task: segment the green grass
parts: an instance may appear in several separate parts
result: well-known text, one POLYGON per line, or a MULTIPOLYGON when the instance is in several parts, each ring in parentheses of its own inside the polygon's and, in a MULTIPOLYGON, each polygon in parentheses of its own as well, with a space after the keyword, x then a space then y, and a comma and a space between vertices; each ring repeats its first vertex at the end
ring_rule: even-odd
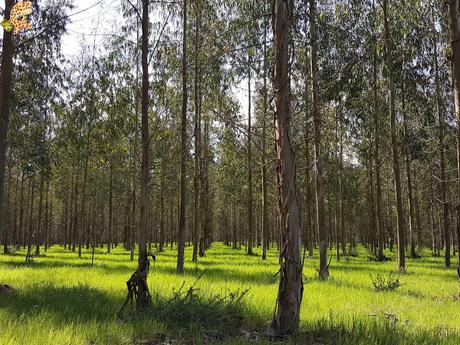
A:
MULTIPOLYGON (((104 249, 97 249, 93 268, 91 264, 91 253, 87 250, 80 260, 76 254, 55 246, 28 265, 24 265, 24 252, 0 256, 0 283, 10 284, 19 291, 12 295, 0 295, 0 345, 47 344, 57 345, 124 344, 197 344, 208 343, 231 344, 274 344, 263 336, 273 312, 277 290, 277 252, 270 249, 268 260, 263 262, 258 256, 246 256, 243 250, 234 250, 221 244, 216 244, 197 265, 190 262, 191 248, 186 248, 186 272, 182 277, 175 274, 176 252, 168 250, 158 255, 155 269, 151 268, 148 282, 155 301, 153 309, 144 315, 127 314, 122 321, 116 320, 116 314, 126 296, 125 282, 136 268, 136 262, 129 261, 129 253, 118 247, 110 254, 106 254, 104 249), (186 303, 171 300, 173 293, 185 282, 184 288, 191 286, 203 270, 207 270, 196 285, 195 297, 186 303), (224 296, 250 288, 242 303, 232 303, 231 296, 223 301, 212 303, 216 296, 224 296)), ((358 257, 331 263, 331 280, 323 282, 316 279, 317 259, 307 259, 304 271, 305 282, 299 334, 282 343, 363 345, 460 344, 460 317, 459 282, 454 268, 445 269, 441 258, 434 258, 426 251, 421 259, 407 259, 407 273, 398 276, 402 285, 394 291, 380 292, 373 291, 371 275, 388 274, 396 268, 395 261, 381 263, 368 261, 365 249, 360 247, 358 257)))

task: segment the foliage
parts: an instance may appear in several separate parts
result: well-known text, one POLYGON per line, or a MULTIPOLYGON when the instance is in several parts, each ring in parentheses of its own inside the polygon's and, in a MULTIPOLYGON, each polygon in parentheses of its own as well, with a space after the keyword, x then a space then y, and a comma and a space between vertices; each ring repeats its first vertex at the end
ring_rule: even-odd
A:
POLYGON ((376 291, 392 291, 399 287, 400 286, 400 282, 394 272, 390 272, 387 276, 384 276, 379 273, 374 277, 370 276, 371 277, 373 289, 376 291))

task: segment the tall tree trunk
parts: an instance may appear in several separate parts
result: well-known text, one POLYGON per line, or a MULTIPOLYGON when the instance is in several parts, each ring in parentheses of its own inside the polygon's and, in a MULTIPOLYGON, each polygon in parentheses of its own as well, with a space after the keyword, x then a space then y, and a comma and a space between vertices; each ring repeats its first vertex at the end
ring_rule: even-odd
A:
POLYGON ((411 161, 409 149, 409 137, 406 111, 405 104, 405 94, 404 81, 402 81, 402 110, 404 130, 404 153, 407 183, 408 198, 409 218, 409 234, 410 250, 410 254, 412 258, 416 258, 415 243, 415 237, 416 229, 417 225, 415 219, 415 213, 412 182, 411 161))
POLYGON ((49 245, 49 241, 51 225, 51 218, 52 220, 51 214, 52 216, 51 210, 52 208, 50 203, 49 202, 49 191, 50 187, 49 184, 49 180, 48 180, 46 185, 45 204, 45 218, 44 235, 43 239, 45 252, 47 252, 49 245))
MULTIPOLYGON (((450 6, 449 10, 450 18, 450 38, 452 49, 453 73, 453 82, 454 102, 457 124, 457 168, 458 172, 457 189, 457 207, 458 219, 460 222, 460 0, 450 0, 449 4, 450 6)), ((460 279, 460 249, 459 251, 458 275, 460 279)))
POLYGON ((404 217, 402 199, 401 182, 400 175, 399 156, 397 138, 395 102, 395 91, 393 81, 393 68, 392 47, 388 21, 388 0, 383 0, 384 24, 385 55, 387 72, 388 77, 389 101, 390 128, 391 136, 392 160, 393 165, 394 183, 397 214, 397 229, 398 251, 398 267, 400 271, 405 271, 405 240, 404 217))
POLYGON ((78 219, 78 207, 79 191, 80 173, 79 175, 80 165, 80 150, 78 147, 77 154, 77 158, 75 168, 76 172, 74 173, 75 177, 74 196, 73 215, 72 236, 72 251, 75 252, 76 248, 78 228, 79 228, 78 219))
POLYGON ((159 243, 159 251, 162 252, 164 248, 164 232, 165 224, 164 217, 165 219, 164 212, 164 200, 163 185, 163 181, 162 181, 160 189, 160 224, 159 243))
POLYGON ((236 201, 234 195, 232 198, 232 247, 233 249, 237 249, 238 234, 237 233, 237 226, 236 207, 236 201))
POLYGON ((433 57, 434 61, 435 73, 436 98, 437 102, 438 124, 438 137, 439 149, 440 171, 440 186, 442 209, 443 210, 442 223, 443 233, 445 248, 445 267, 451 267, 451 234, 449 220, 449 206, 447 196, 447 187, 445 161, 444 140, 444 120, 440 87, 438 61, 437 44, 436 33, 434 33, 433 42, 434 55, 433 57))
POLYGON ((315 138, 315 171, 316 193, 316 207, 317 229, 319 236, 319 254, 320 258, 319 277, 326 280, 329 276, 327 258, 327 242, 328 232, 327 223, 325 217, 325 204, 323 187, 322 174, 321 139, 321 117, 319 101, 319 91, 317 46, 316 5, 316 0, 309 0, 310 12, 310 34, 311 56, 312 99, 313 103, 313 114, 315 138))
POLYGON ((290 126, 290 81, 289 60, 290 22, 289 4, 287 0, 275 0, 273 11, 273 31, 275 48, 274 85, 276 107, 275 126, 278 192, 278 207, 280 232, 280 254, 279 258, 280 270, 280 280, 276 308, 271 325, 273 333, 279 335, 291 334, 297 330, 299 322, 303 288, 302 274, 303 269, 300 251, 301 245, 301 232, 300 209, 298 202, 298 192, 296 180, 296 168, 294 152, 292 147, 289 130, 290 126))
POLYGON ((187 149, 187 105, 188 101, 187 86, 187 0, 183 0, 183 25, 182 58, 182 103, 181 126, 181 153, 180 176, 180 197, 179 216, 178 239, 177 273, 184 273, 184 260, 185 238, 185 221, 186 199, 186 171, 187 149))
MULTIPOLYGON (((263 53, 263 103, 262 136, 262 258, 264 261, 267 257, 268 237, 268 219, 267 198, 268 194, 267 189, 267 184, 266 143, 266 137, 267 133, 266 126, 266 122, 268 109, 268 105, 267 98, 268 100, 267 77, 267 26, 268 26, 266 18, 264 18, 263 53)), ((264 9, 266 13, 266 1, 264 1, 264 9)))
MULTIPOLYGON (((12 37, 13 33, 3 30, 2 54, 0 72, 0 233, 3 231, 7 231, 6 224, 6 204, 4 201, 4 194, 6 157, 7 138, 9 119, 12 83, 13 63, 13 41, 12 37)), ((9 20, 9 14, 14 2, 13 0, 5 0, 5 19, 9 20)))
MULTIPOLYGON (((128 247, 130 251, 130 261, 134 261, 135 237, 134 232, 136 228, 137 230, 136 223, 136 182, 137 178, 133 175, 131 198, 130 200, 131 206, 128 202, 128 230, 129 231, 128 238, 128 247), (129 210, 131 210, 131 213, 129 213, 129 210)), ((133 166, 134 168, 134 163, 133 166)), ((142 176, 142 171, 141 174, 142 176)))
MULTIPOLYGON (((374 154, 375 166, 376 188, 376 202, 375 223, 377 235, 377 260, 382 261, 384 258, 384 231, 382 221, 382 191, 380 173, 380 155, 379 151, 380 143, 380 135, 379 131, 380 127, 378 101, 377 67, 377 47, 375 43, 373 50, 373 106, 374 128, 374 154)), ((374 8, 374 31, 377 24, 377 17, 375 7, 374 8)))
POLYGON ((252 188, 252 140, 251 125, 252 127, 251 118, 251 65, 250 67, 251 61, 249 57, 248 59, 248 115, 248 131, 247 135, 248 145, 248 197, 248 238, 247 253, 252 256, 253 252, 253 211, 252 188))
POLYGON ((20 197, 19 206, 19 210, 18 231, 18 240, 17 247, 20 248, 21 242, 24 242, 24 235, 23 237, 24 231, 24 226, 23 228, 24 222, 24 190, 25 172, 26 171, 22 170, 21 175, 20 197))
POLYGON ((199 244, 200 242, 199 254, 202 258, 205 254, 205 251, 208 247, 208 243, 210 234, 209 217, 209 175, 208 171, 209 159, 208 155, 209 149, 209 117, 205 117, 204 125, 203 156, 202 161, 203 165, 202 170, 202 201, 201 201, 203 212, 203 221, 201 225, 202 226, 199 244))
POLYGON ((338 179, 339 195, 339 224, 341 244, 341 251, 343 256, 347 255, 346 247, 345 224, 344 213, 343 190, 343 135, 340 124, 342 123, 339 121, 339 167, 338 179))
POLYGON ((11 226, 11 208, 12 202, 11 198, 12 182, 13 177, 12 170, 13 163, 12 158, 12 152, 10 149, 9 158, 8 171, 7 194, 5 200, 5 208, 7 204, 8 205, 7 209, 3 214, 6 220, 4 223, 3 244, 3 250, 4 254, 8 254, 9 233, 11 226))
POLYGON ((137 273, 141 273, 142 277, 137 283, 137 309, 144 309, 151 304, 150 295, 147 283, 148 263, 147 245, 146 241, 149 228, 149 216, 148 212, 149 208, 149 151, 150 146, 149 139, 148 108, 149 100, 148 101, 149 87, 148 72, 149 30, 149 0, 142 0, 142 55, 141 59, 142 67, 142 83, 141 106, 141 129, 142 151, 141 176, 140 201, 140 221, 138 239, 139 251, 137 273))
POLYGON ((173 249, 174 237, 174 210, 173 212, 174 204, 173 206, 174 202, 172 195, 171 195, 170 199, 169 216, 169 243, 171 250, 173 249))
MULTIPOLYGON (((374 192, 374 183, 373 176, 372 161, 370 158, 368 168, 369 190, 369 221, 370 219, 369 226, 369 230, 367 234, 368 236, 367 240, 370 245, 371 250, 374 254, 375 252, 375 236, 374 231, 372 228, 375 224, 375 215, 374 192)), ((369 138, 370 143, 371 142, 371 138, 369 138)))
POLYGON ((78 257, 81 258, 82 253, 83 231, 87 225, 86 208, 86 189, 88 173, 88 164, 89 158, 90 152, 89 154, 90 136, 90 129, 88 129, 86 147, 84 171, 83 179, 82 184, 82 200, 81 204, 80 215, 79 214, 80 220, 78 230, 78 257))
POLYGON ((36 246, 35 251, 35 255, 40 255, 40 246, 42 242, 41 235, 42 237, 42 222, 43 204, 44 182, 44 178, 43 173, 41 173, 40 180, 39 195, 38 216, 35 243, 36 246))
POLYGON ((113 164, 111 161, 110 165, 109 186, 109 205, 108 224, 107 245, 107 253, 109 253, 110 255, 112 240, 113 242, 113 164))
POLYGON ((209 237, 209 173, 209 117, 205 117, 204 125, 203 138, 203 144, 202 151, 203 149, 202 166, 202 179, 201 183, 202 187, 202 195, 201 206, 203 210, 203 220, 201 224, 200 247, 199 254, 202 258, 205 254, 205 250, 207 249, 209 237))
POLYGON ((30 207, 29 214, 28 235, 27 242, 28 248, 27 255, 31 255, 32 243, 34 235, 33 221, 34 213, 34 207, 35 191, 35 187, 34 178, 32 175, 30 182, 31 186, 30 207))
MULTIPOLYGON (((419 196, 418 185, 416 182, 414 185, 414 203, 415 211, 416 227, 417 231, 415 235, 416 237, 416 244, 417 246, 421 246, 420 239, 421 232, 422 230, 420 214, 420 209, 419 196)), ((414 170, 413 177, 414 181, 417 181, 417 176, 415 171, 414 170)))
POLYGON ((198 256, 198 233, 201 226, 201 210, 199 205, 200 199, 200 175, 201 139, 201 110, 199 92, 199 88, 201 87, 200 78, 200 60, 199 56, 200 52, 200 44, 199 40, 201 21, 201 16, 199 4, 199 1, 195 1, 195 9, 196 23, 194 43, 195 49, 194 96, 195 117, 194 120, 195 123, 194 128, 195 145, 194 160, 194 191, 193 226, 193 248, 192 261, 196 263, 198 256))
POLYGON ((18 206, 17 199, 18 201, 19 183, 20 179, 16 178, 18 177, 16 175, 15 182, 14 203, 13 225, 13 236, 12 241, 11 239, 12 244, 17 245, 19 239, 18 224, 18 206))

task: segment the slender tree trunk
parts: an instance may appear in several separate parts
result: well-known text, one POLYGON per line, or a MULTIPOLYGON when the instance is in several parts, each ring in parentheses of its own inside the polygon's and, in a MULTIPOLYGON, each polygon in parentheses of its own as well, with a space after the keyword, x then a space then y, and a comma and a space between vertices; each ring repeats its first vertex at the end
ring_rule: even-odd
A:
POLYGON ((392 47, 388 21, 388 0, 383 0, 384 24, 384 31, 386 68, 387 68, 389 96, 389 106, 391 141, 393 168, 395 194, 397 214, 397 228, 398 250, 398 267, 400 271, 405 271, 405 240, 404 217, 402 201, 402 197, 400 173, 399 158, 397 138, 395 102, 395 91, 393 81, 393 68, 392 47))
MULTIPOLYGON (((416 227, 417 231, 415 235, 416 237, 416 244, 417 246, 421 246, 420 239, 420 235, 422 230, 420 214, 420 207, 419 198, 418 183, 414 183, 414 201, 415 211, 416 227)), ((413 174, 414 181, 417 181, 417 176, 415 170, 413 174)))
POLYGON ((23 237, 24 229, 23 227, 24 223, 24 191, 25 171, 23 170, 22 169, 21 178, 20 194, 19 209, 18 232, 18 241, 17 246, 19 249, 22 241, 23 243, 24 239, 24 235, 23 237))
POLYGON ((34 179, 32 176, 30 182, 31 186, 30 207, 29 214, 28 235, 27 243, 28 247, 28 255, 31 254, 32 244, 33 239, 34 235, 33 223, 34 209, 35 189, 34 179))
POLYGON ((112 240, 113 242, 113 164, 111 161, 110 165, 109 186, 109 205, 108 224, 107 245, 107 253, 109 253, 110 255, 112 240))
POLYGON ((180 176, 180 201, 179 212, 178 243, 177 270, 178 273, 184 273, 184 259, 185 237, 185 221, 186 199, 186 171, 187 149, 187 105, 188 101, 187 88, 187 0, 183 0, 183 31, 182 54, 182 104, 181 127, 181 153, 180 176))
POLYGON ((306 163, 305 172, 305 183, 306 187, 305 198, 305 221, 304 219, 305 235, 306 237, 304 241, 304 245, 308 247, 310 257, 314 256, 313 255, 313 243, 314 241, 312 235, 313 230, 311 219, 311 190, 310 177, 311 163, 310 154, 309 127, 312 125, 309 123, 308 100, 308 79, 305 86, 306 88, 306 104, 305 108, 306 113, 305 126, 305 159, 306 163))
POLYGON ((237 226, 236 207, 236 203, 235 198, 233 195, 232 202, 232 229, 233 227, 232 236, 233 240, 232 241, 232 247, 233 249, 237 249, 237 242, 238 238, 237 231, 237 226))
POLYGON ((160 189, 160 225, 159 244, 159 251, 162 252, 164 248, 164 223, 164 201, 163 188, 163 184, 162 182, 160 189))
POLYGON ((40 179, 39 195, 38 216, 37 227, 36 231, 35 244, 36 244, 35 253, 36 256, 40 255, 40 246, 42 242, 41 235, 42 237, 42 222, 43 204, 44 182, 44 178, 43 174, 41 174, 40 179))
POLYGON ((49 193, 49 179, 46 184, 45 205, 45 217, 44 234, 43 238, 44 248, 45 252, 47 252, 49 243, 50 227, 50 218, 51 220, 50 214, 49 193))
POLYGON ((273 11, 273 31, 275 48, 274 85, 276 107, 275 126, 278 191, 278 205, 280 233, 280 254, 279 258, 280 270, 280 280, 276 308, 271 325, 273 333, 279 335, 291 334, 297 330, 299 322, 303 288, 302 274, 303 264, 300 253, 301 245, 301 232, 300 209, 298 202, 298 189, 296 181, 296 169, 295 158, 290 137, 290 77, 289 64, 290 20, 289 5, 287 0, 275 0, 273 11))
POLYGON ((434 33, 433 44, 434 54, 435 80, 438 118, 438 137, 439 149, 440 171, 440 184, 441 200, 443 213, 442 220, 443 220, 442 225, 445 249, 445 267, 451 267, 451 234, 449 220, 449 206, 447 196, 447 187, 445 161, 444 140, 444 119, 440 87, 438 62, 437 41, 435 34, 434 33))
POLYGON ((6 220, 4 223, 3 244, 4 248, 3 249, 4 254, 7 254, 9 252, 8 247, 9 237, 9 233, 11 225, 11 208, 12 202, 11 198, 12 180, 12 169, 13 163, 11 155, 12 151, 10 149, 9 158, 8 171, 7 194, 5 200, 5 206, 6 210, 3 214, 6 220), (8 206, 6 209, 6 204, 8 206))
POLYGON ((137 272, 142 274, 142 278, 138 281, 137 288, 137 306, 138 310, 144 309, 151 304, 150 295, 147 282, 147 276, 149 263, 148 262, 147 245, 146 241, 149 228, 149 216, 148 212, 149 208, 149 150, 150 146, 149 139, 148 109, 149 99, 148 61, 149 41, 149 0, 142 0, 142 7, 142 83, 141 106, 141 129, 142 151, 140 201, 140 223, 138 237, 139 252, 137 272))
POLYGON ((339 167, 338 179, 339 189, 339 224, 341 243, 341 251, 343 256, 347 255, 346 247, 345 224, 344 213, 343 190, 343 135, 340 124, 342 123, 339 121, 339 167))
POLYGON ((134 233, 137 228, 136 219, 136 179, 134 175, 132 184, 133 186, 131 202, 131 213, 129 219, 129 223, 128 221, 129 226, 128 231, 129 229, 129 243, 130 257, 130 261, 134 261, 135 239, 135 235, 134 233))
POLYGON ((194 192, 193 225, 193 248, 192 261, 196 262, 198 258, 198 233, 201 226, 201 215, 199 203, 200 201, 200 168, 201 146, 201 113, 199 95, 199 88, 201 87, 200 80, 200 60, 199 56, 200 52, 200 44, 199 40, 201 21, 199 2, 195 0, 195 9, 196 23, 194 43, 195 47, 195 64, 194 87, 195 124, 194 129, 195 144, 194 161, 194 192))
MULTIPOLYGON (((457 125, 457 168, 458 172, 457 189, 457 215, 459 221, 460 219, 460 0, 450 0, 449 4, 450 6, 449 10, 450 20, 450 38, 452 50, 453 74, 453 82, 454 102, 457 125)), ((460 249, 459 252, 459 261, 457 271, 460 279, 460 249)), ((460 235, 460 228, 459 233, 460 235)), ((459 244, 460 246, 460 239, 459 244)))
MULTIPOLYGON (((268 238, 268 216, 267 201, 268 197, 267 184, 266 143, 266 137, 267 133, 266 126, 266 122, 268 110, 268 104, 267 100, 268 96, 267 81, 267 45, 266 41, 267 33, 267 26, 268 26, 266 18, 264 18, 263 55, 263 103, 262 136, 262 259, 266 260, 267 256, 268 238)), ((264 9, 266 13, 266 1, 264 1, 264 9)))
POLYGON ((315 170, 316 192, 316 207, 317 229, 319 236, 319 253, 320 258, 319 277, 326 280, 329 276, 327 258, 327 242, 328 232, 327 223, 325 217, 325 206, 323 186, 322 175, 321 137, 321 117, 319 101, 318 61, 317 52, 317 34, 316 19, 317 15, 316 4, 316 0, 309 0, 310 12, 310 34, 311 56, 312 99, 313 101, 313 115, 315 138, 315 170))
POLYGON ((170 208, 169 221, 170 219, 169 227, 170 225, 169 233, 169 237, 170 243, 169 243, 171 251, 173 249, 174 237, 174 204, 173 206, 174 202, 173 197, 171 197, 170 200, 170 208))
MULTIPOLYGON (((6 224, 6 204, 4 201, 4 194, 6 158, 7 137, 9 120, 10 107, 12 84, 13 62, 13 33, 3 30, 2 51, 0 73, 0 233, 3 231, 7 231, 6 224)), ((9 20, 9 14, 14 2, 13 0, 5 0, 5 19, 9 20)))
POLYGON ((25 204, 25 208, 24 213, 25 211, 24 220, 24 226, 21 235, 23 249, 26 249, 26 246, 28 242, 28 220, 27 213, 29 210, 29 202, 31 199, 31 195, 33 179, 32 177, 28 178, 27 194, 25 204))
POLYGON ((82 200, 81 204, 80 215, 79 214, 80 219, 78 231, 78 257, 81 258, 82 253, 83 231, 85 229, 85 225, 87 225, 86 212, 86 190, 88 171, 89 152, 90 138, 90 129, 88 129, 86 148, 84 168, 84 172, 82 184, 82 200))
POLYGON ((13 237, 11 241, 16 247, 19 239, 18 224, 18 206, 17 199, 18 201, 19 184, 20 178, 19 180, 16 176, 15 181, 14 204, 13 225, 13 237))
POLYGON ((435 256, 438 256, 438 252, 437 239, 436 233, 435 214, 435 210, 433 186, 433 180, 430 173, 430 194, 429 192, 430 200, 429 206, 430 216, 431 225, 432 245, 432 251, 435 256))
POLYGON ((202 258, 205 254, 205 249, 209 248, 208 247, 209 235, 210 226, 209 228, 209 176, 208 169, 209 159, 208 155, 209 149, 209 122, 208 117, 205 117, 204 126, 203 156, 202 160, 203 164, 202 180, 201 184, 203 189, 202 192, 202 199, 203 219, 200 240, 199 254, 202 258))
POLYGON ((78 148, 77 155, 77 162, 75 168, 77 172, 76 174, 75 172, 75 178, 74 197, 73 214, 72 237, 72 251, 75 252, 76 248, 77 239, 77 235, 79 226, 78 221, 78 208, 79 190, 79 186, 80 176, 79 172, 80 166, 80 151, 78 148))
POLYGON ((253 211, 252 188, 252 139, 251 106, 251 66, 250 68, 251 60, 249 56, 248 58, 248 115, 248 131, 247 135, 248 145, 247 151, 248 149, 248 197, 248 240, 247 251, 248 255, 253 255, 253 211))
MULTIPOLYGON (((370 158, 369 163, 368 171, 369 187, 369 214, 370 218, 369 227, 368 236, 367 240, 373 253, 375 253, 375 236, 374 231, 372 228, 375 224, 375 216, 374 193, 374 185, 373 176, 372 161, 370 158)), ((371 142, 371 138, 369 138, 370 143, 371 142)))
MULTIPOLYGON (((382 191, 380 173, 380 156, 379 152, 380 142, 380 136, 379 129, 380 127, 378 103, 377 67, 377 48, 374 44, 373 53, 373 106, 374 128, 374 155, 375 165, 376 187, 376 214, 375 221, 377 236, 377 259, 381 262, 384 258, 384 231, 382 221, 382 191)), ((375 18, 374 29, 377 24, 375 14, 375 18)))
POLYGON ((415 240, 414 235, 416 233, 416 229, 417 225, 415 219, 414 203, 412 182, 411 163, 409 148, 409 137, 405 104, 405 95, 404 82, 403 80, 402 93, 402 108, 404 128, 404 134, 405 140, 404 147, 405 163, 407 183, 408 198, 409 218, 409 234, 410 250, 410 254, 412 258, 416 258, 415 244, 415 240))

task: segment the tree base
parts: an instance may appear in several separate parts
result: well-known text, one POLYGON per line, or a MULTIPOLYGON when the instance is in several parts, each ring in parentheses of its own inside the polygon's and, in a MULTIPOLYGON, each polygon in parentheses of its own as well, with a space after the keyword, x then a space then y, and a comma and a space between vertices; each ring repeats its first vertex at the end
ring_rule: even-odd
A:
POLYGON ((146 270, 139 272, 137 270, 132 274, 130 278, 126 283, 128 291, 124 302, 117 314, 117 318, 121 318, 126 307, 129 303, 133 308, 133 304, 135 301, 137 311, 141 311, 151 306, 151 296, 148 287, 147 283, 147 279, 148 267, 146 270))

